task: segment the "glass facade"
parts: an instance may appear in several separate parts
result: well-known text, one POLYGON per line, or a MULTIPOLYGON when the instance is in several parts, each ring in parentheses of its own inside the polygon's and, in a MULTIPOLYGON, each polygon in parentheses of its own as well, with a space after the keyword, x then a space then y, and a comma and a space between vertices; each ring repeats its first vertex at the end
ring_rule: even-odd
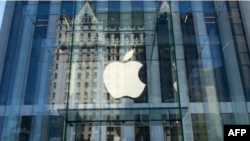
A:
POLYGON ((0 34, 0 141, 25 141, 29 140, 54 141, 145 141, 223 141, 223 124, 249 124, 250 98, 250 60, 249 55, 250 45, 250 23, 249 19, 250 2, 230 1, 225 2, 219 1, 7 1, 0 34))

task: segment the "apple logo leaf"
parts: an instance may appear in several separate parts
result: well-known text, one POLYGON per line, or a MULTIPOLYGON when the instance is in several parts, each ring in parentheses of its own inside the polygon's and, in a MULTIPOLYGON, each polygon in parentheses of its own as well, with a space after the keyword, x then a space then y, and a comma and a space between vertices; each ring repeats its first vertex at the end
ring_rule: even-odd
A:
POLYGON ((123 60, 123 61, 127 61, 131 58, 133 54, 133 50, 132 50, 128 52, 127 52, 124 57, 123 60))

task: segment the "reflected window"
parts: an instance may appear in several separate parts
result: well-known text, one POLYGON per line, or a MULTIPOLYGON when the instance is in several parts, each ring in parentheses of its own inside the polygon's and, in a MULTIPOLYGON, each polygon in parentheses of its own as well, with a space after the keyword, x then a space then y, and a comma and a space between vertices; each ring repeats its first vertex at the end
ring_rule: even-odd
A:
POLYGON ((87 82, 85 82, 85 88, 88 88, 89 87, 89 83, 87 82))
POLYGON ((81 70, 81 64, 79 62, 78 65, 77 69, 80 70, 81 70))
POLYGON ((97 63, 96 65, 95 63, 94 69, 97 69, 98 67, 97 63))
POLYGON ((86 72, 86 77, 84 78, 89 79, 89 72, 86 72))
POLYGON ((77 73, 77 79, 81 79, 81 73, 77 73))
POLYGON ((88 92, 85 92, 84 95, 84 99, 88 99, 88 92))
POLYGON ((80 83, 78 81, 77 85, 77 89, 80 89, 80 83))
POLYGON ((88 140, 92 139, 91 138, 91 134, 88 135, 88 140))
POLYGON ((110 95, 111 94, 107 93, 107 100, 110 100, 110 95))
POLYGON ((54 78, 57 79, 57 74, 56 72, 54 78))
POLYGON ((66 88, 69 88, 69 82, 66 82, 66 88))
POLYGON ((107 141, 114 141, 114 135, 107 135, 107 141))
POLYGON ((107 127, 107 131, 114 131, 114 127, 107 127))
POLYGON ((78 108, 79 104, 80 103, 75 103, 75 108, 78 108))
POLYGON ((89 69, 90 67, 88 63, 86 65, 86 69, 89 69))
POLYGON ((75 98, 75 100, 79 100, 79 93, 76 93, 75 98))
POLYGON ((93 92, 93 98, 96 98, 96 92, 93 92))
POLYGON ((103 93, 103 99, 106 99, 106 93, 103 93))
POLYGON ((97 84, 98 83, 94 82, 94 89, 97 89, 97 84))
POLYGON ((90 54, 87 54, 87 59, 90 59, 90 54))
POLYGON ((56 93, 54 91, 52 98, 55 99, 56 93))
POLYGON ((94 74, 94 78, 97 79, 97 73, 95 72, 94 74))

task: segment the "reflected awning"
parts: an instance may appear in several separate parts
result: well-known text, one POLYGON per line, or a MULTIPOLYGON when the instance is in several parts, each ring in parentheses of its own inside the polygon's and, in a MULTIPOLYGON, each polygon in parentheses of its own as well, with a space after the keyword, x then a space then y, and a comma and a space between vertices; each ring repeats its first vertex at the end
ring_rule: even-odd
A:
POLYGON ((160 123, 158 124, 160 124, 164 123, 168 121, 181 121, 188 109, 188 107, 144 107, 142 108, 109 108, 77 109, 59 109, 58 111, 60 115, 64 117, 65 121, 71 123, 76 123, 96 125, 120 125, 124 124, 128 125, 141 124, 147 124, 150 122, 154 122, 154 124, 160 123))

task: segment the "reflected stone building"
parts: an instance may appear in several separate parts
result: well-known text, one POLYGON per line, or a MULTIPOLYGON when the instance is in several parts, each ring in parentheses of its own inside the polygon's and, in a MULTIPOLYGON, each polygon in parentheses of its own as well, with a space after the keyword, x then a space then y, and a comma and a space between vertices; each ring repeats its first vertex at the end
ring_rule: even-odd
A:
POLYGON ((199 1, 27 1, 7 1, 0 36, 1 45, 0 50, 0 141, 25 141, 30 140, 53 141, 121 141, 223 141, 223 125, 230 124, 249 124, 250 98, 250 72, 249 43, 250 39, 249 12, 250 2, 199 1), (141 64, 140 69, 136 72, 136 64, 141 64), (129 95, 119 96, 124 92, 129 92, 129 95), (145 88, 140 92, 140 84, 145 88))

